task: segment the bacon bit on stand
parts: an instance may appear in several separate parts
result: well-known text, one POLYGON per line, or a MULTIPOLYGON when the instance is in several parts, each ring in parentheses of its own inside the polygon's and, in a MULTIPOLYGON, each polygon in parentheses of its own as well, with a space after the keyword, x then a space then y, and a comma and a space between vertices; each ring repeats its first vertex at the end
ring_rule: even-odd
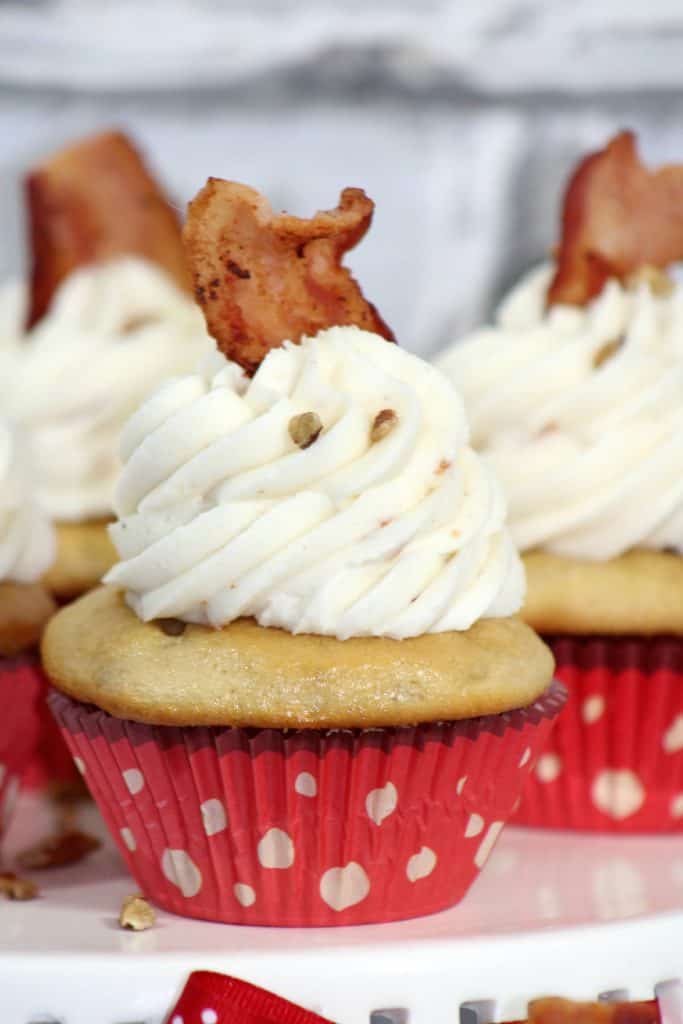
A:
POLYGON ((660 1016, 657 1001, 601 1003, 589 1002, 576 1002, 561 998, 551 997, 532 1001, 528 1008, 528 1024, 659 1024, 660 1016))
POLYGON ((39 893, 38 886, 30 880, 19 877, 13 873, 9 872, 4 872, 0 874, 0 895, 9 900, 24 901, 35 899, 39 893))
POLYGON ((24 870, 42 870, 66 866, 79 862, 101 847, 100 840, 88 834, 77 829, 64 831, 48 837, 19 854, 16 861, 24 870))

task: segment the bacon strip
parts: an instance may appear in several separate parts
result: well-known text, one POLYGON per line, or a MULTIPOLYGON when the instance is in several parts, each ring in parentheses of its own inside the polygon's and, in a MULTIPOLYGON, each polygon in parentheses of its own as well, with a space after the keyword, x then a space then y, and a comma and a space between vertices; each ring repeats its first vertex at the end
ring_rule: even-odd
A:
POLYGON ((528 1024, 659 1024, 660 1020, 658 1001, 601 1003, 587 1002, 576 1002, 561 998, 552 997, 535 1000, 528 1005, 528 1024))
POLYGON ((190 205, 183 235, 195 286, 195 294, 204 311, 209 330, 222 352, 252 374, 270 349, 287 340, 295 341, 329 326, 353 324, 393 340, 393 335, 372 304, 365 300, 358 285, 342 262, 343 256, 363 238, 371 222, 374 205, 361 189, 344 189, 337 209, 318 213, 308 221, 285 213, 275 215, 266 199, 248 186, 211 177, 190 205))
POLYGON ((579 164, 570 181, 565 196, 562 219, 562 234, 557 261, 557 270, 548 292, 548 302, 582 305, 600 293, 609 277, 625 278, 645 265, 662 268, 683 258, 683 165, 673 165, 651 172, 639 161, 634 133, 624 131, 610 141, 604 149, 588 156, 579 164))
POLYGON ((80 266, 124 255, 134 255, 148 259, 166 270, 182 288, 189 289, 189 278, 177 215, 130 140, 121 132, 107 132, 84 140, 59 152, 27 175, 25 182, 32 259, 30 300, 27 325, 29 329, 43 317, 58 286, 67 275, 80 266))

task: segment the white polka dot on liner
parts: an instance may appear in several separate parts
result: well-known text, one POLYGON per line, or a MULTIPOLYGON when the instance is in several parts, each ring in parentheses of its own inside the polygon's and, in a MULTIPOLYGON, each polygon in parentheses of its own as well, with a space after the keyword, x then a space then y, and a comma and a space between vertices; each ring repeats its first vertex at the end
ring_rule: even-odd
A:
POLYGON ((683 793, 678 793, 672 798, 670 806, 670 813, 672 817, 676 819, 682 817, 683 817, 683 793))
POLYGON ((582 705, 581 712, 583 720, 586 724, 593 724, 601 718, 604 713, 605 707, 605 700, 603 696, 599 694, 595 694, 586 698, 582 705))
POLYGON ((464 787, 467 781, 468 776, 464 774, 458 781, 456 785, 456 792, 459 796, 462 794, 464 787))
POLYGON ((340 912, 358 904, 366 898, 370 891, 370 881, 362 866, 355 862, 350 862, 344 866, 331 868, 324 873, 320 882, 320 894, 325 903, 336 912, 340 912))
POLYGON ((238 903, 245 908, 251 907, 256 901, 256 895, 254 890, 250 885, 243 883, 236 883, 233 887, 233 893, 238 903))
POLYGON ((295 790, 299 795, 311 798, 317 796, 317 782, 315 777, 309 772, 301 772, 296 777, 294 785, 295 790))
POLYGON ((383 787, 375 789, 369 792, 366 798, 365 804, 368 817, 378 826, 395 811, 398 804, 398 791, 393 783, 387 782, 383 787))
POLYGON ((679 714, 673 721, 663 736, 662 744, 665 751, 672 754, 677 752, 683 749, 683 714, 679 714))
POLYGON ((202 1011, 201 1016, 201 1024, 217 1024, 218 1020, 218 1016, 215 1010, 207 1008, 202 1011))
POLYGON ((131 829, 127 827, 120 828, 120 834, 125 845, 129 851, 134 852, 137 847, 136 841, 131 829))
POLYGON ((484 819, 479 814, 473 813, 468 820, 465 832, 465 838, 471 838, 475 837, 481 833, 484 827, 484 819))
POLYGON ((496 821, 491 824, 484 838, 480 844, 474 859, 476 866, 481 869, 486 862, 504 825, 503 821, 496 821))
POLYGON ((131 795, 136 795, 144 788, 145 782, 142 772, 137 769, 134 768, 130 769, 124 770, 122 774, 124 782, 131 795))
POLYGON ((202 888, 203 880, 201 872, 187 852, 181 849, 165 849, 161 859, 161 866, 163 874, 169 882, 178 887, 185 898, 191 898, 197 895, 202 888))
POLYGON ((283 830, 276 828, 271 828, 260 840, 257 847, 257 854, 259 862, 264 868, 281 870, 290 868, 294 862, 295 856, 294 845, 289 835, 283 830))
POLYGON ((520 759, 519 763, 519 767, 523 767, 530 761, 531 757, 531 748, 527 747, 523 753, 520 759))
POLYGON ((547 753, 540 756, 536 766, 536 775, 539 781, 545 783, 549 783, 555 781, 561 773, 562 767, 562 762, 560 757, 554 753, 547 753))
POLYGON ((406 874, 409 881, 413 883, 429 876, 433 871, 437 862, 437 856, 433 850, 425 846, 423 846, 418 853, 414 854, 408 861, 406 868, 406 874))
POLYGON ((171 1024, 185 1024, 181 1015, 174 1015, 174 1016, 171 1021, 171 1024))
POLYGON ((74 756, 73 760, 75 766, 77 770, 81 775, 85 775, 86 769, 85 763, 82 758, 78 756, 74 756))
POLYGON ((591 797, 596 808, 616 820, 623 820, 638 812, 644 803, 646 795, 645 790, 638 776, 630 770, 620 770, 606 769, 596 775, 591 788, 591 797))
POLYGON ((227 816, 225 808, 222 802, 217 798, 210 798, 202 803, 200 809, 202 817, 203 828, 207 836, 210 837, 224 831, 227 827, 227 816))

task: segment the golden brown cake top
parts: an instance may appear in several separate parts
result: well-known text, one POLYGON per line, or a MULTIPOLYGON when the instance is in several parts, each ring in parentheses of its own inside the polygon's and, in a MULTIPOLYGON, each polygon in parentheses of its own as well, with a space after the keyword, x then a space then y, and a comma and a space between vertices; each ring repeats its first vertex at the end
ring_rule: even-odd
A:
POLYGON ((45 669, 57 688, 76 699, 92 703, 118 717, 161 725, 202 725, 271 727, 373 727, 411 725, 425 721, 458 719, 504 711, 529 705, 548 687, 553 669, 552 655, 532 631, 517 619, 482 620, 466 632, 448 632, 399 641, 386 638, 355 638, 343 642, 331 637, 289 634, 281 630, 260 627, 252 619, 239 619, 219 631, 169 620, 144 624, 126 605, 120 593, 107 587, 96 590, 60 611, 49 624, 42 647, 45 669))
POLYGON ((0 656, 12 656, 37 646, 47 622, 56 610, 56 603, 41 584, 22 584, 7 582, 0 582, 0 656))
POLYGON ((591 562, 568 558, 542 551, 530 551, 523 556, 527 577, 527 597, 521 615, 532 627, 543 633, 630 635, 650 635, 671 634, 683 636, 683 558, 673 553, 642 550, 634 550, 605 562, 591 562))

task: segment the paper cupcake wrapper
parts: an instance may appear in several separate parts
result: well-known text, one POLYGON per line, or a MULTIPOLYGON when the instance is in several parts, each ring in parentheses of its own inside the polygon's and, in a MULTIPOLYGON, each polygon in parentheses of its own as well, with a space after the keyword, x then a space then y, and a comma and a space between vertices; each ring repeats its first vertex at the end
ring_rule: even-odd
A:
POLYGON ((43 790, 56 787, 61 788, 67 787, 75 793, 81 787, 83 795, 87 794, 73 760, 71 753, 47 704, 47 697, 50 687, 47 678, 41 672, 40 679, 40 690, 37 706, 39 718, 39 727, 38 738, 33 755, 23 776, 22 788, 29 790, 43 790))
POLYGON ((117 719, 54 692, 49 699, 55 716, 134 878, 147 897, 169 911, 188 916, 239 924, 291 926, 347 925, 403 919, 432 913, 458 903, 482 868, 505 821, 510 817, 532 763, 566 698, 563 688, 557 684, 528 709, 461 722, 363 731, 296 731, 152 727, 117 719))
POLYGON ((683 832, 683 638, 545 637, 557 660, 557 675, 570 691, 567 705, 530 778, 515 823, 537 827, 623 833, 683 832))
POLYGON ((38 657, 33 655, 24 655, 12 658, 0 658, 0 763, 0 839, 6 829, 19 791, 22 776, 35 748, 39 729, 38 697, 41 683, 41 671, 38 657))

